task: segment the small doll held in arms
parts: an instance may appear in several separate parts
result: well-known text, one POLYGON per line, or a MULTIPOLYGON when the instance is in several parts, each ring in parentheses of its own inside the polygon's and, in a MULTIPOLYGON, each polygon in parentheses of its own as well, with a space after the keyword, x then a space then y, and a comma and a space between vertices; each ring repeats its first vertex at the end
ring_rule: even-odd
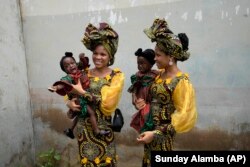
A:
POLYGON ((143 127, 146 120, 147 119, 150 107, 149 104, 149 98, 150 98, 148 93, 150 86, 155 79, 155 78, 158 74, 158 71, 152 69, 152 68, 155 63, 154 59, 155 55, 154 50, 150 49, 146 49, 144 52, 140 47, 135 53, 135 56, 137 56, 137 61, 138 69, 139 71, 135 74, 131 76, 131 81, 132 85, 129 87, 128 92, 132 93, 132 104, 134 105, 136 104, 138 100, 143 100, 145 105, 144 105, 142 109, 138 110, 133 116, 130 125, 132 127, 139 133, 140 133, 142 127, 143 127))
POLYGON ((73 88, 71 84, 76 84, 80 82, 82 87, 84 90, 88 90, 89 86, 89 79, 87 75, 87 69, 89 66, 89 60, 82 52, 79 56, 80 60, 79 64, 78 62, 77 64, 71 52, 67 52, 64 54, 66 55, 61 58, 60 62, 60 66, 61 68, 67 75, 61 78, 61 80, 54 83, 52 87, 48 88, 50 92, 55 92, 62 96, 68 95, 69 100, 76 98, 76 103, 80 105, 81 107, 80 112, 75 112, 71 110, 68 111, 68 118, 73 119, 73 123, 72 127, 64 131, 65 134, 69 137, 73 139, 74 137, 73 131, 77 123, 78 119, 78 117, 85 117, 90 116, 90 121, 95 134, 95 135, 99 136, 101 135, 105 135, 109 133, 109 131, 101 130, 99 128, 97 124, 95 113, 93 109, 88 105, 87 104, 87 99, 74 93, 72 90, 73 88))

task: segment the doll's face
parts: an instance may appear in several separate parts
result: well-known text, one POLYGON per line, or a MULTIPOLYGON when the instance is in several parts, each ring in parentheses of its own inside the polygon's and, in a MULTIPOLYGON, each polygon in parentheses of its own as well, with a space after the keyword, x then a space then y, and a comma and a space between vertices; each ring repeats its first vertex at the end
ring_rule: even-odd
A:
POLYGON ((141 56, 138 56, 137 59, 138 70, 142 73, 146 73, 150 71, 152 67, 152 66, 149 62, 148 60, 141 56))
POLYGON ((76 74, 77 72, 77 68, 78 70, 76 62, 75 61, 75 60, 70 57, 66 57, 63 61, 63 66, 64 68, 66 73, 69 74, 76 74))

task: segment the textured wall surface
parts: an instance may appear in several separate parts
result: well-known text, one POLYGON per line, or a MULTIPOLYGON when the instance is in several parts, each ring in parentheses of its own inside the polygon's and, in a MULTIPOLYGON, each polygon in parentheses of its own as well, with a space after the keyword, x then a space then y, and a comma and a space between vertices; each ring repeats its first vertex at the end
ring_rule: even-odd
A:
MULTIPOLYGON (((137 71, 135 52, 138 48, 153 48, 155 44, 151 43, 142 30, 150 26, 155 18, 165 18, 175 34, 184 32, 189 36, 191 57, 188 61, 178 64, 183 71, 189 73, 192 82, 196 90, 197 96, 197 104, 199 117, 196 127, 200 129, 208 129, 215 126, 230 132, 242 130, 249 132, 250 120, 249 108, 250 88, 250 81, 248 70, 250 47, 249 37, 250 15, 250 1, 246 0, 121 0, 63 0, 20 0, 20 5, 23 27, 23 35, 22 32, 19 8, 17 1, 12 0, 1 4, 0 34, 1 74, 0 93, 1 115, 1 124, 0 162, 4 163, 27 158, 22 156, 22 152, 32 152, 32 126, 31 117, 33 116, 35 147, 38 151, 54 147, 62 153, 64 161, 71 164, 77 163, 77 150, 76 141, 67 139, 62 133, 63 129, 68 127, 71 122, 65 117, 66 108, 62 98, 47 91, 47 87, 64 74, 60 69, 59 62, 65 51, 72 51, 76 58, 81 51, 91 58, 91 53, 80 43, 85 28, 90 21, 95 25, 102 21, 110 23, 120 36, 119 47, 116 56, 116 63, 111 67, 119 67, 126 75, 124 91, 119 106, 123 112, 126 120, 124 131, 130 130, 129 125, 132 116, 135 111, 131 103, 131 96, 127 92, 130 82, 130 75, 137 71), (32 115, 30 112, 28 84, 30 89, 32 115), (28 83, 27 81, 25 55, 27 62, 28 83)), ((128 148, 125 138, 131 134, 124 136, 124 140, 119 142, 123 144, 118 146, 118 150, 125 167, 127 163, 139 166, 141 155, 135 154, 139 148, 128 148), (134 158, 139 158, 136 164, 129 161, 134 158)), ((207 137, 201 144, 207 143, 207 137)), ((245 150, 247 144, 242 146, 245 150)))
POLYGON ((0 0, 0 7, 1 12, 0 23, 0 55, 1 59, 0 64, 0 120, 0 166, 17 166, 21 164, 25 165, 33 163, 33 156, 34 152, 32 118, 31 114, 29 90, 27 77, 27 73, 24 44, 23 40, 22 25, 19 5, 19 1, 13 0, 8 1, 0 0))
POLYGON ((189 73, 192 82, 196 90, 198 114, 198 119, 195 130, 189 133, 177 136, 176 145, 177 149, 207 150, 250 149, 249 137, 250 119, 249 109, 250 87, 250 79, 248 75, 248 68, 250 48, 249 36, 250 16, 249 12, 250 0, 157 0, 153 1, 137 0, 83 0, 66 1, 62 4, 59 0, 49 1, 27 0, 22 2, 24 25, 24 33, 27 57, 29 82, 31 88, 34 119, 34 127, 37 151, 55 146, 65 155, 72 155, 64 158, 65 162, 76 163, 77 148, 76 141, 70 141, 63 135, 62 130, 71 124, 65 116, 66 108, 62 98, 49 92, 45 89, 64 74, 59 67, 59 61, 66 51, 72 51, 76 58, 81 51, 91 58, 91 54, 80 42, 86 26, 90 22, 96 25, 102 21, 110 23, 120 36, 119 46, 113 67, 120 67, 126 76, 125 86, 119 107, 123 111, 125 118, 125 126, 121 134, 117 134, 117 147, 119 158, 119 167, 128 166, 135 167, 140 166, 143 147, 135 143, 136 135, 128 125, 135 110, 131 104, 131 97, 127 90, 130 84, 130 75, 137 71, 136 58, 133 53, 140 47, 144 49, 153 48, 155 44, 151 43, 142 30, 151 26, 154 19, 158 17, 166 19, 175 34, 184 32, 189 36, 191 56, 189 60, 178 64, 183 71, 189 73), (235 132, 240 133, 239 136, 234 135, 235 132), (131 142, 135 144, 131 146, 131 142))
POLYGON ((190 39, 190 47, 191 56, 189 60, 179 64, 182 70, 189 73, 192 81, 197 90, 197 101, 199 113, 199 118, 197 126, 205 128, 215 124, 223 128, 230 129, 233 122, 246 122, 250 119, 248 98, 250 91, 250 80, 247 76, 247 64, 250 60, 249 53, 249 33, 248 28, 250 24, 249 10, 250 6, 250 2, 246 0, 223 0, 219 1, 211 0, 191 0, 187 1, 179 0, 161 0, 153 1, 131 0, 127 1, 123 0, 119 1, 108 0, 102 1, 93 0, 83 1, 79 0, 73 1, 65 1, 65 3, 56 3, 56 1, 31 1, 27 0, 23 1, 24 27, 24 31, 29 71, 29 80, 32 91, 42 93, 50 98, 57 98, 57 96, 47 94, 42 91, 56 79, 63 75, 58 65, 61 56, 67 51, 72 51, 77 57, 80 52, 84 52, 91 58, 90 52, 84 47, 80 41, 83 36, 84 29, 89 22, 97 25, 98 22, 104 21, 110 23, 118 32, 120 36, 119 47, 116 56, 116 61, 113 67, 120 67, 125 73, 127 78, 123 96, 123 100, 120 105, 126 112, 129 120, 134 110, 130 103, 130 96, 126 91, 130 83, 129 79, 130 75, 136 71, 136 61, 134 53, 139 47, 145 48, 154 46, 143 32, 143 29, 150 26, 156 17, 165 18, 168 22, 170 27, 175 33, 186 32, 190 39))

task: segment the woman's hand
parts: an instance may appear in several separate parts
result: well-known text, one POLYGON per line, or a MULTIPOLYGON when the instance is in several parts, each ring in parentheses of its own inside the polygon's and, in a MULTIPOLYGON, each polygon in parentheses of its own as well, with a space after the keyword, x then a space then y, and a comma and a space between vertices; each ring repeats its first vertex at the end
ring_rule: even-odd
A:
POLYGON ((143 109, 146 105, 145 100, 141 98, 137 98, 139 99, 135 99, 135 107, 138 111, 139 110, 143 109))
POLYGON ((80 79, 79 79, 77 84, 76 85, 72 84, 73 88, 71 92, 82 96, 83 95, 85 94, 85 91, 82 87, 80 79))
POLYGON ((142 133, 138 136, 137 141, 141 143, 147 144, 151 142, 152 142, 152 141, 154 138, 154 132, 152 131, 147 131, 142 133))
POLYGON ((77 98, 73 98, 73 99, 67 101, 66 106, 67 104, 67 107, 74 111, 80 111, 81 106, 76 104, 76 102, 77 98))

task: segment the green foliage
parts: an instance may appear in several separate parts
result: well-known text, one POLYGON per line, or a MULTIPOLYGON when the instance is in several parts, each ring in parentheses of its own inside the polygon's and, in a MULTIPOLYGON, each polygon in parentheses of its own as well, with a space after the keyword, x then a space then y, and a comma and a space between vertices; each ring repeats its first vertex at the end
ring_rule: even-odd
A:
POLYGON ((61 160, 61 155, 57 152, 56 152, 54 148, 51 148, 50 150, 43 152, 38 155, 38 161, 39 159, 38 166, 41 167, 54 167, 58 166, 59 161, 61 160))

